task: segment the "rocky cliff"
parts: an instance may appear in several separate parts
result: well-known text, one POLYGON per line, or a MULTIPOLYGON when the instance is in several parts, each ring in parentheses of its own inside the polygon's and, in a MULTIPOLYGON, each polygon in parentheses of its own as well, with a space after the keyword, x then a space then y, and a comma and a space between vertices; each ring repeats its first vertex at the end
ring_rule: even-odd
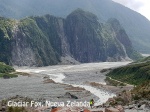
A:
POLYGON ((67 19, 52 16, 50 15, 30 17, 20 20, 13 20, 2 18, 0 18, 0 39, 1 37, 0 44, 0 61, 2 61, 12 65, 25 66, 42 66, 58 64, 61 60, 60 61, 61 57, 69 56, 80 62, 88 62, 111 61, 117 61, 126 60, 130 58, 135 59, 139 58, 139 54, 133 49, 132 44, 127 35, 125 31, 121 26, 118 20, 114 19, 110 19, 107 23, 100 23, 96 15, 89 12, 86 12, 78 8, 65 18, 67 19))

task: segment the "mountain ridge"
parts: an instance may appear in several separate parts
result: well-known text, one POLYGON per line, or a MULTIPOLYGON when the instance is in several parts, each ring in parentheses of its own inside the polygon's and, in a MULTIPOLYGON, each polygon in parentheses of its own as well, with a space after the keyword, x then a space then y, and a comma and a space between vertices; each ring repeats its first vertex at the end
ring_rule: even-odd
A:
POLYGON ((27 16, 35 15, 39 15, 50 14, 61 17, 65 17, 69 14, 74 10, 78 8, 81 8, 87 11, 89 11, 97 15, 99 19, 101 22, 105 22, 110 18, 117 18, 125 29, 127 34, 131 40, 135 49, 143 53, 149 53, 150 51, 150 44, 149 46, 150 41, 149 37, 150 37, 149 31, 150 27, 150 21, 140 14, 122 5, 117 3, 110 0, 83 0, 58 0, 60 1, 54 0, 46 0, 42 3, 41 0, 31 0, 33 1, 25 0, 20 1, 18 0, 2 0, 1 4, 0 5, 0 15, 5 17, 14 18, 23 18, 27 16))
POLYGON ((125 31, 120 24, 117 24, 117 30, 110 24, 99 23, 97 16, 89 12, 86 12, 80 9, 74 11, 64 19, 64 18, 57 17, 50 15, 30 17, 23 19, 19 20, 19 21, 7 19, 1 19, 0 23, 2 24, 6 22, 3 27, 0 27, 1 34, 0 38, 4 39, 0 42, 0 46, 5 47, 4 49, 0 51, 2 55, 0 57, 0 61, 3 61, 9 64, 21 66, 41 66, 54 65, 60 63, 62 56, 69 56, 80 62, 85 63, 89 62, 110 61, 115 61, 128 60, 129 58, 136 59, 140 57, 140 54, 134 50, 125 31), (127 49, 127 45, 121 42, 121 36, 125 41, 131 45, 127 49), (8 43, 6 45, 2 44, 8 39, 8 43), (10 49, 7 49, 8 45, 10 49), (124 30, 121 32, 119 31, 124 30), (130 53, 127 52, 130 51, 130 53))

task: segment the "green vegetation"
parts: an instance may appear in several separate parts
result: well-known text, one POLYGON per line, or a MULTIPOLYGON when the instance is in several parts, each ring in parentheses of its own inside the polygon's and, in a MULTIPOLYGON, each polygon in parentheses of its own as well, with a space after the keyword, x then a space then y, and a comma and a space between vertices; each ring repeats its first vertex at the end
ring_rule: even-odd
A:
POLYGON ((10 34, 11 27, 12 29, 15 23, 15 20, 11 19, 7 19, 2 17, 0 17, 0 26, 1 24, 0 30, 2 30, 3 31, 5 36, 4 37, 8 39, 11 39, 9 34, 10 34))
MULTIPOLYGON (((132 45, 132 43, 129 38, 129 37, 126 32, 124 28, 123 28, 118 20, 114 18, 110 18, 107 22, 107 28, 105 28, 109 30, 108 32, 112 31, 113 28, 113 32, 109 33, 112 35, 114 35, 114 32, 118 41, 119 40, 120 43, 117 43, 120 44, 121 42, 120 49, 121 49, 120 52, 125 50, 124 49, 125 47, 126 53, 128 56, 130 58, 134 60, 137 60, 142 58, 142 55, 135 50, 132 45), (122 45, 124 45, 124 48, 122 48, 122 45)), ((118 45, 116 46, 119 47, 118 45)), ((110 35, 109 37, 111 37, 110 35)))
POLYGON ((132 63, 134 64, 135 63, 139 63, 150 62, 150 56, 148 56, 148 57, 140 59, 132 63))
POLYGON ((113 70, 109 73, 107 75, 112 78, 120 81, 135 85, 137 85, 141 84, 145 81, 150 80, 150 63, 148 62, 146 63, 134 64, 123 67, 117 68, 113 70))
POLYGON ((134 60, 135 61, 143 58, 141 54, 132 48, 128 46, 126 46, 126 51, 129 57, 130 58, 134 60))
POLYGON ((0 61, 0 77, 8 78, 17 77, 17 75, 11 73, 11 72, 15 72, 14 68, 10 67, 12 66, 6 65, 5 63, 1 63, 0 61))
POLYGON ((133 95, 133 99, 135 100, 144 99, 150 100, 150 80, 143 82, 142 84, 136 87, 131 91, 133 95))
POLYGON ((7 78, 11 78, 18 77, 18 75, 7 73, 0 73, 0 77, 7 78))
POLYGON ((112 79, 110 77, 106 77, 105 81, 106 81, 108 85, 117 86, 125 86, 127 85, 123 83, 112 79))
POLYGON ((55 52, 58 57, 56 58, 60 58, 59 57, 62 53, 61 44, 62 46, 61 40, 57 31, 59 29, 57 29, 59 26, 59 24, 63 24, 63 20, 64 21, 62 18, 58 18, 50 15, 46 15, 42 17, 32 17, 33 21, 34 19, 40 29, 50 42, 53 49, 54 47, 55 51, 55 52))
POLYGON ((119 81, 131 84, 136 85, 133 89, 133 90, 130 91, 132 95, 132 100, 144 100, 142 99, 150 100, 150 57, 145 57, 147 58, 144 58, 128 65, 123 67, 117 68, 113 70, 109 73, 107 75, 106 81, 107 81, 113 85, 116 86, 117 84, 114 80, 114 79, 119 81), (111 77, 112 79, 108 78, 111 77))
MULTIPOLYGON (((61 47, 60 40, 58 44, 58 39, 54 38, 56 37, 55 35, 51 35, 51 37, 48 37, 46 33, 43 31, 46 31, 50 33, 48 34, 56 33, 56 31, 47 31, 46 29, 52 29, 56 30, 56 28, 50 28, 43 26, 45 29, 39 28, 40 25, 38 24, 42 24, 41 21, 37 21, 36 23, 36 18, 38 18, 39 17, 31 18, 33 17, 23 19, 19 21, 3 18, 0 17, 0 25, 1 23, 0 30, 0 61, 10 65, 13 64, 19 65, 19 66, 23 65, 21 61, 22 60, 31 59, 29 58, 35 59, 30 61, 31 63, 31 65, 42 66, 53 65, 57 64, 60 60, 61 51, 60 50, 60 45, 61 47), (14 53, 15 51, 15 57, 12 58, 12 49, 14 53), (31 50, 26 51, 29 53, 25 53, 23 52, 30 48, 31 50), (33 55, 36 57, 28 57, 29 54, 29 56, 33 55), (15 49, 16 47, 20 50, 15 49), (56 49, 59 48, 59 51, 56 49), (53 40, 50 39, 53 38, 53 40), (22 51, 22 53, 19 52, 22 51), (19 55, 22 54, 21 56, 19 55), (19 62, 17 61, 20 60, 19 62), (55 48, 54 46, 55 44, 55 48)), ((51 19, 47 21, 50 23, 53 21, 53 18, 49 17, 51 19)), ((30 63, 28 61, 23 64, 27 66, 26 63, 30 63)), ((44 24, 49 24, 47 23, 46 23, 44 24)), ((42 21, 42 16, 41 19, 42 21)))
POLYGON ((4 63, 9 64, 10 60, 9 60, 11 56, 11 51, 10 53, 11 49, 11 29, 13 26, 15 22, 15 21, 8 19, 0 17, 0 62, 6 62, 4 63))
POLYGON ((109 73, 106 75, 114 79, 124 82, 135 85, 139 85, 145 82, 145 81, 149 81, 150 79, 150 61, 149 63, 150 57, 146 57, 146 58, 140 60, 136 62, 123 67, 117 68, 113 70, 109 73))
POLYGON ((15 68, 10 67, 12 66, 7 65, 4 63, 0 62, 0 73, 8 73, 16 71, 13 69, 15 68))
MULTIPOLYGON (((37 23, 34 19, 30 18, 27 18, 20 21, 21 22, 19 26, 19 28, 23 30, 23 31, 26 36, 24 37, 30 45, 32 49, 33 50, 36 57, 36 65, 39 66, 55 65, 56 64, 59 62, 59 57, 57 55, 56 51, 53 49, 56 49, 52 47, 51 44, 52 41, 49 41, 49 40, 45 34, 39 27, 37 24, 37 23)), ((46 26, 45 30, 47 28, 46 26)))
POLYGON ((7 111, 5 112, 29 112, 23 107, 8 107, 7 111))

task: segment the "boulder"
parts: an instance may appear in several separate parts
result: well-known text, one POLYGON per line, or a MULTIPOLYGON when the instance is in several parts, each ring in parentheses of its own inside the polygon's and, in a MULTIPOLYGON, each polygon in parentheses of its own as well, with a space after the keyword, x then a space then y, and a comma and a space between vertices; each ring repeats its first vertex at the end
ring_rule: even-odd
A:
POLYGON ((86 109, 82 112, 92 112, 86 109))
POLYGON ((45 83, 43 84, 50 83, 54 83, 56 82, 51 79, 47 79, 43 81, 45 83))
POLYGON ((105 108, 105 112, 120 112, 118 109, 111 107, 107 108, 105 108))
POLYGON ((62 109, 60 108, 54 108, 49 112, 57 112, 62 109))
POLYGON ((117 107, 115 108, 119 110, 119 112, 125 112, 123 107, 121 105, 117 105, 119 106, 115 106, 117 107))
POLYGON ((6 106, 2 106, 1 110, 3 111, 1 112, 5 112, 6 110, 6 106))
POLYGON ((129 105, 128 108, 131 109, 135 108, 135 106, 133 105, 129 105))
POLYGON ((5 79, 9 79, 10 77, 7 75, 3 75, 4 80, 5 79))
POLYGON ((74 95, 70 94, 72 93, 66 92, 66 94, 64 94, 70 98, 74 99, 78 99, 78 97, 74 95))
POLYGON ((107 102, 115 102, 115 99, 113 98, 109 98, 107 102))
POLYGON ((74 95, 70 94, 72 93, 66 92, 64 96, 56 97, 59 98, 69 98, 74 99, 78 99, 78 97, 74 95))
POLYGON ((49 79, 51 77, 47 76, 44 76, 43 79, 49 79))

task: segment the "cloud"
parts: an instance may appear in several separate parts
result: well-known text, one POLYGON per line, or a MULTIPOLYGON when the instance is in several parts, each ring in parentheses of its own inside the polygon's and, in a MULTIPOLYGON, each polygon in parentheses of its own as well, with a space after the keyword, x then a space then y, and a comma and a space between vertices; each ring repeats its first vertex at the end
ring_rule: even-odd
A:
POLYGON ((150 8, 150 0, 143 0, 144 4, 144 6, 140 8, 138 12, 142 14, 150 20, 150 12, 149 14, 150 8))
POLYGON ((130 8, 134 10, 138 10, 145 4, 141 1, 143 0, 112 0, 119 3, 130 8))
POLYGON ((111 0, 117 2, 127 7, 140 13, 146 17, 150 20, 150 12, 149 14, 150 6, 150 0, 111 0))

